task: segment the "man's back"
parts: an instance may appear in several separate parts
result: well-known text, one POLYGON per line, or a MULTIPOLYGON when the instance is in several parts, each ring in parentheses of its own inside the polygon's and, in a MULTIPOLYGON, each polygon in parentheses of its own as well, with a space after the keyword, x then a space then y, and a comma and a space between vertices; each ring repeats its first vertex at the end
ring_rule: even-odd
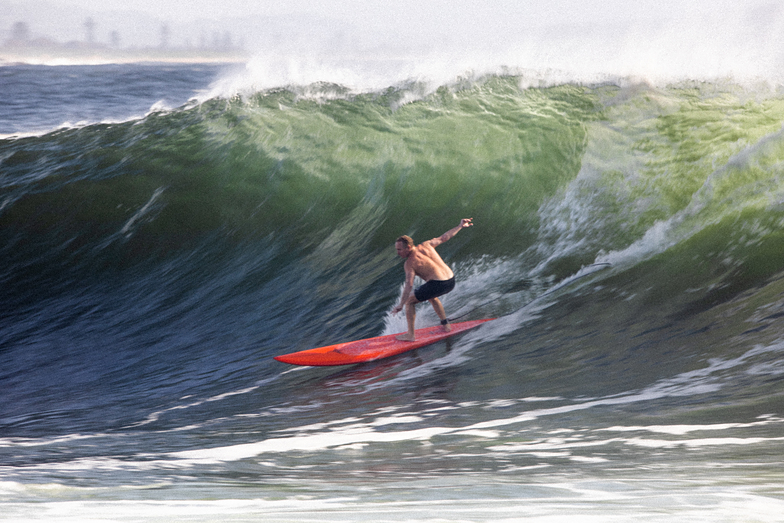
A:
POLYGON ((405 265, 409 265, 416 275, 426 281, 435 280, 446 280, 451 279, 454 275, 453 271, 446 264, 437 252, 432 244, 433 240, 431 240, 414 247, 411 254, 407 259, 405 265))

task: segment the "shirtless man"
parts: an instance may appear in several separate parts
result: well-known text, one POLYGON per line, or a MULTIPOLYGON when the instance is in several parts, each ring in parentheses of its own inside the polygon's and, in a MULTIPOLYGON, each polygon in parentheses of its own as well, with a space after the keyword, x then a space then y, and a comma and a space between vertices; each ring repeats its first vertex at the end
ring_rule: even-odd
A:
POLYGON ((430 302, 441 321, 444 331, 450 332, 451 330, 445 311, 438 297, 453 290, 455 283, 453 271, 445 263, 436 251, 436 247, 454 237, 461 229, 472 226, 472 218, 461 220, 460 224, 438 237, 414 246, 413 240, 408 236, 400 236, 395 243, 397 254, 406 260, 404 264, 405 276, 405 283, 403 292, 400 302, 393 310, 394 315, 405 307, 408 327, 408 332, 396 338, 403 341, 415 341, 415 304, 426 301, 430 302), (421 278, 427 282, 412 293, 415 275, 421 278))

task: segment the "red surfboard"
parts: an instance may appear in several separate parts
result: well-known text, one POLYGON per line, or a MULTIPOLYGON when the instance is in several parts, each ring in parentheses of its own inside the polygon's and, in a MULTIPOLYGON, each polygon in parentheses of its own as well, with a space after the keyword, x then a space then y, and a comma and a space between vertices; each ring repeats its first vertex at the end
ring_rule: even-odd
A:
POLYGON ((336 344, 273 357, 278 361, 294 365, 315 366, 327 366, 346 365, 372 361, 392 356, 428 345, 473 328, 494 318, 450 324, 453 330, 445 333, 440 325, 425 328, 416 330, 416 340, 412 342, 397 340, 395 334, 336 344))

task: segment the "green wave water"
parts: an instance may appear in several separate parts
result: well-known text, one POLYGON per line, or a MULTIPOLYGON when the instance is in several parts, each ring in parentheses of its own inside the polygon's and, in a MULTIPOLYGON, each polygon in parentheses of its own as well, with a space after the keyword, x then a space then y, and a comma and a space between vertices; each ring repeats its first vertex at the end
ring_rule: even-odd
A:
MULTIPOLYGON (((312 249, 330 234, 356 234, 378 252, 400 231, 433 236, 466 213, 482 224, 482 233, 459 242, 464 257, 525 255, 527 266, 567 264, 563 270, 547 269, 560 278, 598 257, 643 251, 653 255, 712 228, 748 229, 745 241, 773 242, 779 219, 782 101, 775 93, 750 93, 733 86, 700 85, 661 89, 644 86, 555 87, 546 89, 521 89, 517 77, 490 77, 474 83, 447 86, 408 103, 417 85, 353 96, 335 86, 317 85, 306 91, 277 90, 229 100, 216 99, 197 106, 149 116, 142 121, 66 130, 38 137, 3 141, 3 221, 5 245, 16 245, 25 234, 46 238, 35 254, 46 257, 62 251, 84 259, 101 258, 101 248, 111 244, 131 264, 153 252, 170 253, 215 236, 220 242, 272 238, 287 248, 312 249)), ((733 241, 723 248, 740 249, 733 241)))

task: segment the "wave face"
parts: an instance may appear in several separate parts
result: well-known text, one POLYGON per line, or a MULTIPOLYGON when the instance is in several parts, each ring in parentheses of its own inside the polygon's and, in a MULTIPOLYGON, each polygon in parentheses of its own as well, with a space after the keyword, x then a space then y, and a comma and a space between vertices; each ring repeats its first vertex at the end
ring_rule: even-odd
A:
MULTIPOLYGON (((572 511, 568 499, 614 498, 594 513, 654 517, 656 500, 668 499, 671 513, 689 518, 698 509, 681 499, 696 483, 710 517, 729 518, 749 502, 780 515, 778 458, 781 454, 784 290, 784 96, 725 84, 555 86, 527 89, 522 77, 495 75, 445 85, 430 93, 416 82, 360 95, 328 83, 269 90, 242 97, 218 98, 120 123, 103 123, 0 141, 0 280, 4 294, 0 316, 0 440, 2 495, 21 518, 29 502, 128 498, 127 491, 172 484, 178 499, 202 499, 200 484, 218 498, 248 499, 247 513, 318 513, 332 499, 349 520, 361 518, 363 503, 384 505, 399 519, 420 519, 412 505, 450 513, 450 496, 466 490, 462 515, 478 514, 495 498, 499 516, 518 517, 521 500, 538 500, 542 516, 572 511), (475 224, 438 249, 457 274, 458 287, 443 300, 449 316, 499 318, 460 338, 376 363, 344 369, 291 368, 275 362, 271 356, 337 342, 404 330, 404 319, 388 315, 400 294, 403 272, 392 243, 402 233, 422 241, 438 235, 470 216, 475 224), (671 489, 646 505, 637 481, 666 481, 671 489), (443 489, 424 498, 401 487, 400 481, 439 482, 443 489), (738 480, 749 486, 738 506, 712 502, 733 495, 738 480), (55 500, 34 485, 61 484, 55 500), (296 505, 299 493, 314 501, 310 509, 296 505), (368 480, 366 491, 349 486, 359 476, 368 480), (360 501, 345 505, 334 489, 360 501), (490 484, 504 490, 503 500, 489 493, 490 484)), ((421 327, 436 322, 434 312, 422 306, 417 317, 421 327)), ((99 503, 82 507, 84 516, 110 510, 99 503)), ((129 512, 129 518, 146 515, 143 503, 129 512)))

